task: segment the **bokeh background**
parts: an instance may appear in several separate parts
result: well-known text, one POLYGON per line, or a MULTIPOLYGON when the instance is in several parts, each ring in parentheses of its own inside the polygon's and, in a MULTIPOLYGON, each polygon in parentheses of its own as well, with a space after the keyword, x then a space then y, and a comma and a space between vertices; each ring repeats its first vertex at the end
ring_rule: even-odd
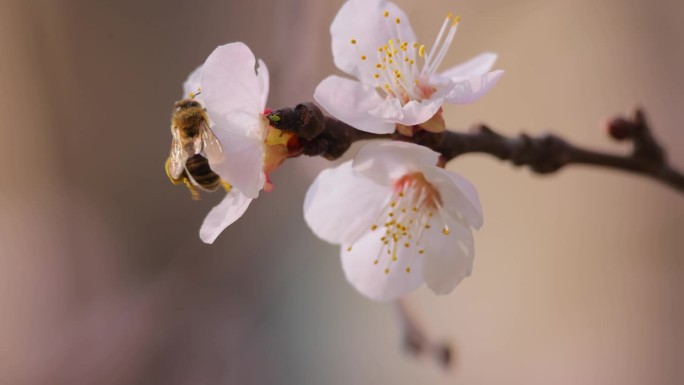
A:
MULTIPOLYGON (((684 196, 642 177, 577 166, 543 178, 480 154, 461 157, 448 165, 476 183, 485 209, 485 226, 478 234, 475 273, 447 297, 436 297, 423 288, 408 299, 430 336, 453 342, 457 352, 454 370, 447 372, 430 360, 416 360, 401 351, 398 328, 391 305, 369 302, 345 283, 335 247, 314 238, 302 220, 301 207, 308 184, 328 162, 317 158, 289 161, 275 174, 276 192, 263 194, 240 221, 224 232, 214 245, 203 245, 197 236, 200 223, 221 193, 193 202, 185 188, 171 186, 162 169, 170 144, 169 117, 173 102, 181 96, 181 82, 219 44, 244 40, 269 66, 272 84, 269 106, 276 108, 310 100, 317 82, 335 70, 329 48, 329 24, 343 1, 291 0, 132 1, 0 0, 0 120, 2 173, 0 199, 0 384, 454 384, 684 384, 684 196)), ((680 1, 594 0, 461 0, 456 2, 399 0, 422 40, 431 42, 448 10, 462 15, 460 31, 444 63, 457 63, 486 50, 497 52, 506 75, 491 93, 474 105, 446 108, 448 125, 456 130, 484 121, 505 133, 554 131, 578 143, 620 152, 628 149, 606 139, 601 122, 638 104, 646 106, 657 135, 668 148, 672 162, 684 169, 684 78, 678 74, 684 66, 684 4, 680 1)))

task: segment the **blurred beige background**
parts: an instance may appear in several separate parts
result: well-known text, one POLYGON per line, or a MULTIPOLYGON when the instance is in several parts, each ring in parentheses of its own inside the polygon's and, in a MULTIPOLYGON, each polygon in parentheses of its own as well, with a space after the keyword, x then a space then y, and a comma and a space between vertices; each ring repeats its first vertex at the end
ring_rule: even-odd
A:
MULTIPOLYGON (((421 290, 410 298, 431 336, 452 341, 458 349, 457 367, 448 374, 432 363, 414 360, 399 351, 398 331, 390 306, 366 301, 344 281, 335 249, 312 236, 301 219, 301 206, 308 183, 328 163, 317 158, 289 161, 275 174, 276 191, 256 200, 246 215, 210 246, 201 243, 197 234, 202 218, 221 197, 217 194, 193 203, 184 188, 171 186, 162 170, 170 142, 168 124, 172 103, 180 97, 182 80, 219 44, 243 40, 268 64, 272 80, 269 106, 276 108, 309 100, 318 81, 335 70, 329 50, 328 26, 342 1, 291 0, 135 1, 0 0, 0 71, 4 175, 0 203, 0 384, 456 384, 684 384, 684 196, 649 180, 630 175, 577 167, 543 179, 481 155, 466 156, 449 164, 477 185, 485 210, 485 226, 478 234, 475 273, 446 298, 421 290)), ((445 63, 457 63, 485 50, 498 51, 505 77, 490 94, 474 105, 446 108, 447 121, 455 130, 483 120, 506 133, 553 131, 579 143, 617 151, 628 150, 605 139, 600 122, 639 103, 647 108, 658 137, 667 145, 673 163, 684 169, 684 132, 681 127, 684 80, 677 72, 684 67, 684 3, 675 1, 506 0, 416 1, 397 1, 407 11, 420 39, 431 42, 448 10, 462 15, 461 27, 445 63)))

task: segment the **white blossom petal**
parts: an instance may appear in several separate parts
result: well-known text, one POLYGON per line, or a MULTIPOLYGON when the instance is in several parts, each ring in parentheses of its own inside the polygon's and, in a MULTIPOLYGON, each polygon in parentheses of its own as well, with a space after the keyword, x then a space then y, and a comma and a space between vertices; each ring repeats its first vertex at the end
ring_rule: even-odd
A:
POLYGON ((468 79, 459 81, 455 83, 453 88, 445 98, 445 101, 454 104, 464 104, 474 102, 490 90, 503 75, 504 71, 500 70, 497 70, 481 76, 475 76, 468 79))
POLYGON ((259 85, 260 94, 262 98, 261 103, 261 112, 263 112, 267 104, 268 94, 269 96, 270 78, 268 69, 264 61, 259 58, 258 63, 257 74, 259 85))
POLYGON ((426 169, 434 169, 437 163, 439 157, 438 153, 426 147, 406 142, 389 141, 383 142, 370 143, 362 147, 358 152, 353 161, 353 168, 359 173, 381 185, 388 186, 394 181, 406 174, 417 172, 422 172, 426 169))
POLYGON ((260 117, 263 113, 265 100, 267 96, 262 94, 263 90, 255 70, 255 57, 246 45, 238 42, 224 45, 215 49, 203 65, 201 80, 202 99, 209 115, 214 124, 217 131, 226 130, 239 135, 260 138, 263 133, 260 126, 260 117))
POLYGON ((360 177, 351 167, 352 162, 348 161, 336 167, 322 171, 312 184, 307 192, 304 204, 304 218, 311 229, 318 237, 330 243, 340 244, 354 242, 363 232, 368 231, 373 223, 378 217, 383 204, 389 197, 392 192, 374 183, 366 178, 360 177))
POLYGON ((183 84, 183 94, 182 99, 190 98, 196 94, 200 91, 200 83, 202 68, 201 64, 191 73, 183 84))
POLYGON ((343 270, 348 281, 362 294, 373 300, 382 301, 391 301, 396 300, 420 287, 424 281, 421 263, 419 259, 408 254, 416 251, 412 250, 399 248, 396 261, 391 261, 391 255, 387 254, 381 238, 385 234, 382 230, 366 232, 349 250, 348 245, 343 244, 341 248, 341 257, 343 270), (406 272, 406 268, 410 268, 411 272, 406 272))
POLYGON ((467 226, 450 218, 445 218, 449 229, 449 234, 445 235, 440 232, 429 232, 426 236, 426 242, 429 246, 425 253, 423 263, 423 277, 428 287, 439 296, 450 293, 463 279, 471 274, 474 256, 474 242, 471 229, 467 226))
POLYGON ((442 77, 450 79, 485 75, 490 71, 497 59, 497 54, 490 52, 485 52, 465 62, 446 70, 439 74, 442 77))
POLYGON ((416 38, 405 13, 393 3, 379 0, 351 0, 344 3, 334 20, 330 29, 332 37, 332 50, 335 65, 341 70, 358 78, 364 84, 374 84, 373 75, 376 71, 375 66, 378 47, 388 44, 388 40, 398 38, 411 44, 416 42, 416 38), (360 59, 364 54, 368 58, 365 60, 360 59), (384 17, 387 10, 388 16, 384 17))
POLYGON ((232 224, 244 214, 252 200, 233 187, 220 203, 211 210, 206 217, 200 229, 200 237, 203 242, 211 244, 225 228, 232 224))
POLYGON ((381 104, 375 108, 369 111, 369 114, 378 118, 391 121, 397 123, 408 126, 412 126, 426 122, 437 113, 443 102, 443 98, 432 98, 420 101, 416 100, 412 100, 402 106, 401 102, 396 98, 391 98, 386 100, 381 104))
POLYGON ((462 218, 471 226, 476 229, 480 229, 483 224, 483 214, 481 204, 475 187, 465 178, 457 173, 439 168, 434 168, 423 171, 426 178, 439 192, 445 209, 454 219, 462 218))
POLYGON ((217 162, 210 161, 210 168, 224 180, 237 188, 246 196, 253 199, 258 197, 259 191, 263 188, 265 181, 265 177, 263 171, 263 144, 260 140, 249 137, 240 136, 224 130, 215 130, 215 133, 222 146, 222 158, 217 162))
POLYGON ((329 76, 318 85, 314 94, 315 101, 336 118, 362 131, 378 134, 394 133, 395 129, 395 123, 372 116, 368 112, 383 103, 383 99, 379 96, 373 87, 364 85, 356 81, 336 76, 329 76))

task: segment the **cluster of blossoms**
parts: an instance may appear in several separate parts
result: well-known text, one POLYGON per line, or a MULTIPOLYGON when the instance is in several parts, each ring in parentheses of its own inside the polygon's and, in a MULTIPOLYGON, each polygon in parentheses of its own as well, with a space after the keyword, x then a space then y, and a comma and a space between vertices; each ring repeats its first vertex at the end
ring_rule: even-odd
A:
MULTIPOLYGON (((466 179, 439 166, 439 154, 425 147, 406 142, 382 141, 364 145, 352 160, 321 172, 307 192, 304 205, 304 216, 312 231, 323 240, 340 245, 343 270, 350 283, 363 294, 375 300, 395 300, 425 284, 437 294, 447 294, 471 272, 474 254, 472 229, 479 229, 483 222, 482 211, 476 190, 466 179)), ((337 67, 358 80, 331 76, 319 83, 314 99, 334 117, 359 130, 377 134, 399 133, 409 137, 418 130, 437 132, 446 130, 441 108, 444 103, 466 103, 476 100, 490 89, 502 75, 502 71, 490 71, 496 59, 496 54, 484 53, 465 63, 442 72, 436 72, 454 38, 459 19, 449 14, 430 50, 417 40, 405 14, 393 3, 380 0, 349 0, 340 10, 331 26, 333 57, 337 67)), ((268 175, 288 157, 299 155, 295 136, 271 126, 267 117, 268 73, 266 66, 243 43, 232 43, 217 48, 200 68, 191 74, 184 86, 184 96, 194 98, 206 109, 211 129, 222 146, 222 155, 208 158, 211 169, 232 186, 224 200, 209 213, 200 230, 201 239, 210 244, 228 226, 243 215, 250 203, 260 192, 271 188, 268 175)))

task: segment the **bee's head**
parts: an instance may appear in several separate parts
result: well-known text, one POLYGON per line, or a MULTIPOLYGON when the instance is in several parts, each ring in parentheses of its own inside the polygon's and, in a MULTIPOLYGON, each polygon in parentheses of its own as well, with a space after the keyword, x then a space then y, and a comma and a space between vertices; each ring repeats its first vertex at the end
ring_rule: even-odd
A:
POLYGON ((182 110, 190 108, 194 108, 201 107, 200 103, 192 99, 185 99, 175 103, 175 109, 178 110, 182 110))

